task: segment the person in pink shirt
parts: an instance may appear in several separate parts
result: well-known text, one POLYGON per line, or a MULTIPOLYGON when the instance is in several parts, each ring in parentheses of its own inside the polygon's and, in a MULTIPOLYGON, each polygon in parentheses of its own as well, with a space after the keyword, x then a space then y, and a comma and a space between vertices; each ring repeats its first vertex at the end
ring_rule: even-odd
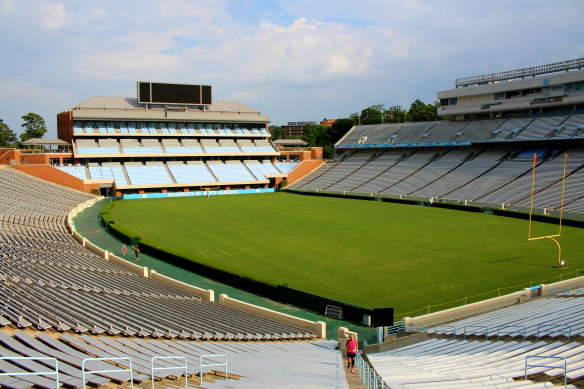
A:
POLYGON ((351 334, 349 339, 346 344, 347 352, 347 362, 348 360, 347 370, 351 369, 351 372, 355 373, 354 372, 355 359, 358 347, 358 343, 356 339, 355 338, 354 334, 351 334))

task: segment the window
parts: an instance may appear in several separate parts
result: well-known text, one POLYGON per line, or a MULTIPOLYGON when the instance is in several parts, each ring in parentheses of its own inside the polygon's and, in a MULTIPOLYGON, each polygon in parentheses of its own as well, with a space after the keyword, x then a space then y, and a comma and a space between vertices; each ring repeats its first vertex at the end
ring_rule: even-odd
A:
POLYGON ((564 92, 568 93, 583 92, 584 92, 584 81, 580 82, 564 84, 564 92))
POLYGON ((503 92, 497 92, 496 94, 495 92, 494 99, 497 100, 503 100, 505 97, 505 93, 503 92))
POLYGON ((445 99, 447 98, 441 99, 440 100, 440 105, 442 106, 457 105, 457 97, 453 97, 455 98, 451 98, 445 99))

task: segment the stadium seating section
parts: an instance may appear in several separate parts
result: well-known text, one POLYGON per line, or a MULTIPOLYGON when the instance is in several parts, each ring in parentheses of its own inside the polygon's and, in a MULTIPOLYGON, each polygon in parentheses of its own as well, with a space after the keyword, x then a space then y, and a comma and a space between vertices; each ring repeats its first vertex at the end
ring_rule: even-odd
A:
POLYGON ((200 185, 212 185, 228 183, 267 183, 270 175, 281 176, 287 174, 296 167, 299 163, 287 162, 279 162, 273 163, 269 161, 248 160, 243 163, 239 161, 207 161, 188 161, 172 161, 164 162, 160 161, 130 162, 121 163, 117 162, 90 162, 87 167, 83 166, 62 166, 58 168, 78 178, 86 180, 114 180, 118 187, 131 185, 142 186, 156 185, 163 186, 179 184, 200 185))
POLYGON ((580 382, 584 377, 584 345, 581 341, 584 330, 584 288, 544 298, 478 315, 432 328, 416 328, 411 331, 426 332, 429 336, 420 342, 388 351, 368 354, 368 360, 386 384, 392 388, 469 387, 507 388, 520 387, 555 387, 552 382, 580 382), (527 375, 532 380, 520 381, 525 375, 526 365, 538 365, 527 367, 527 375), (564 359, 566 363, 566 372, 564 368, 564 359))
POLYGON ((579 139, 584 140, 584 114, 562 116, 459 122, 440 122, 357 126, 337 145, 345 153, 337 160, 329 162, 289 187, 298 190, 392 196, 472 203, 500 207, 502 203, 507 207, 529 207, 531 199, 531 183, 534 154, 536 158, 534 198, 534 207, 553 210, 560 209, 564 155, 567 155, 564 206, 565 212, 584 213, 584 195, 581 190, 584 184, 584 145, 579 139), (423 143, 425 138, 435 143, 423 143))
MULTIPOLYGON (((90 252, 78 244, 64 227, 68 211, 91 196, 31 178, 10 170, 0 170, 0 214, 2 225, 0 240, 1 269, 0 300, 2 304, 0 313, 4 319, 22 328, 35 327, 39 329, 72 330, 80 333, 161 336, 209 339, 232 339, 243 338, 256 339, 305 338, 312 335, 296 328, 252 316, 214 303, 202 301, 186 293, 130 272, 90 252)), ((155 165, 151 169, 163 167, 155 165)))
POLYGON ((437 145, 450 146, 459 144, 504 142, 511 141, 536 141, 578 139, 584 139, 584 114, 548 116, 524 118, 494 119, 459 121, 444 121, 388 124, 382 125, 359 125, 338 143, 339 149, 386 147, 437 146, 437 145))
POLYGON ((215 125, 188 123, 142 122, 107 122, 75 121, 74 126, 74 136, 73 145, 77 166, 60 166, 61 170, 83 180, 114 180, 116 187, 153 187, 215 185, 267 185, 274 176, 282 177, 289 173, 296 164, 284 163, 275 166, 271 161, 279 152, 269 139, 270 133, 264 128, 219 128, 215 125))
MULTIPOLYGON (((0 357, 11 357, 0 361, 0 371, 13 372, 47 371, 55 363, 44 360, 19 360, 14 357, 35 357, 56 358, 59 362, 59 382, 69 387, 83 387, 82 366, 84 358, 131 357, 134 383, 149 381, 153 373, 157 380, 184 376, 184 370, 169 368, 177 366, 175 361, 161 360, 162 369, 153 372, 151 363, 154 356, 178 355, 188 358, 188 371, 194 384, 198 384, 199 360, 200 355, 219 354, 229 358, 230 374, 235 375, 241 385, 262 388, 284 385, 292 380, 302 386, 317 383, 347 389, 345 377, 337 375, 342 363, 334 341, 312 341, 314 334, 305 330, 199 298, 161 282, 140 276, 89 251, 75 240, 66 228, 66 220, 69 210, 92 197, 9 169, 0 169, 0 326, 14 328, 9 331, 0 331, 0 357), (273 341, 294 339, 304 342, 286 343, 273 341), (290 355, 304 355, 296 362, 290 360, 290 355), (256 341, 252 343, 229 343, 243 340, 256 341), (49 336, 48 330, 58 331, 49 336)), ((54 376, 44 375, 0 376, 0 385, 7 388, 54 387, 54 376)), ((87 382, 94 386, 115 382, 128 382, 127 373, 107 372, 86 376, 87 382)), ((116 370, 129 367, 127 361, 116 361, 116 366, 104 361, 93 362, 91 369, 116 370)), ((92 171, 108 177, 115 175, 113 166, 91 166, 92 171)), ((205 380, 215 381, 211 387, 232 387, 231 383, 206 375, 205 380)), ((146 166, 164 177, 165 166, 157 163, 146 166)), ((169 165, 169 169, 204 166, 195 163, 187 165, 169 165)), ((218 363, 223 361, 222 357, 214 356, 208 361, 218 363)))

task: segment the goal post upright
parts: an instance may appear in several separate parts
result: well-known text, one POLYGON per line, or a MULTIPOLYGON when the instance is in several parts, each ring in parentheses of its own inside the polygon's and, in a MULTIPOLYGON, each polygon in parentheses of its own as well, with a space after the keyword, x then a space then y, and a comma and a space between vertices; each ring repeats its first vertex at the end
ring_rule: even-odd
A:
POLYGON ((560 209, 559 226, 557 234, 532 237, 532 226, 533 204, 535 177, 536 157, 537 153, 534 153, 533 158, 532 177, 532 181, 530 199, 529 225, 528 228, 528 241, 538 240, 543 239, 550 239, 557 245, 558 249, 558 261, 557 266, 560 267, 563 265, 563 261, 561 259, 561 245, 555 238, 561 236, 564 198, 565 185, 566 163, 568 158, 567 153, 564 153, 561 196, 560 209))

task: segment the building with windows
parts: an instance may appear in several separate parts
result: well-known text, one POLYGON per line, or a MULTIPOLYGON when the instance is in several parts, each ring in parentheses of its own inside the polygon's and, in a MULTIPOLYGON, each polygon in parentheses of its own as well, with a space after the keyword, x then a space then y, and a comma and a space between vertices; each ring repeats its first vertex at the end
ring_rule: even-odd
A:
POLYGON ((287 125, 281 126, 285 129, 287 138, 293 138, 298 137, 303 135, 303 132, 306 125, 315 125, 316 123, 317 122, 310 121, 306 121, 304 122, 288 122, 287 125))
POLYGON ((278 148, 271 142, 271 135, 267 130, 268 116, 244 104, 233 102, 211 100, 211 86, 138 82, 138 98, 104 97, 93 97, 57 115, 59 138, 72 144, 73 164, 59 168, 82 180, 100 184, 103 194, 116 194, 159 192, 174 192, 215 189, 249 189, 274 187, 287 175, 274 165, 280 155, 278 148))
POLYGON ((437 92, 440 103, 438 115, 455 119, 500 118, 524 115, 563 114, 584 111, 584 57, 550 64, 463 78, 455 80, 455 88, 437 92))

